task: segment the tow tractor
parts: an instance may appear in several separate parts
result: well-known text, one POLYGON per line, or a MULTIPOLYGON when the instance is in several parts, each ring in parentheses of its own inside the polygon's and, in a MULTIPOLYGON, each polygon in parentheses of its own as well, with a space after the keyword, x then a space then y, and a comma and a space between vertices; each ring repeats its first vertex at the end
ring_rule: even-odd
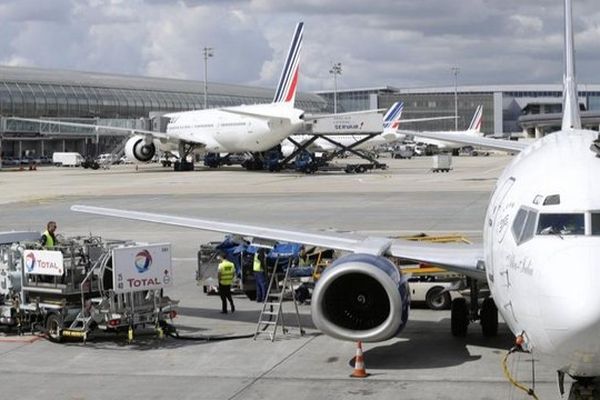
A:
POLYGON ((128 331, 130 341, 137 327, 152 326, 161 337, 164 323, 176 316, 176 302, 163 295, 163 288, 170 286, 172 282, 171 252, 169 243, 149 244, 123 240, 106 240, 96 236, 79 236, 60 239, 58 245, 49 250, 41 248, 38 232, 0 232, 0 325, 16 330, 18 334, 44 332, 52 342, 61 342, 66 336, 86 340, 93 331, 128 331))

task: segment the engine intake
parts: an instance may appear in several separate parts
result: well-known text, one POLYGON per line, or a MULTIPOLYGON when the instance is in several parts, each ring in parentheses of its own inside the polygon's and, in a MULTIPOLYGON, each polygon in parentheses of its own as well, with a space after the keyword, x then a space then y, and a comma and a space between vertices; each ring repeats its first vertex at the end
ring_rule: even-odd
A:
POLYGON ((127 158, 134 161, 143 162, 150 162, 156 153, 156 146, 153 140, 147 140, 145 136, 137 135, 130 138, 127 142, 125 146, 125 154, 127 158))
POLYGON ((328 335, 344 340, 372 342, 386 340, 397 335, 405 325, 408 318, 410 299, 407 280, 393 264, 385 258, 366 254, 352 254, 339 259, 331 266, 327 268, 315 287, 312 299, 312 315, 315 326, 328 335))

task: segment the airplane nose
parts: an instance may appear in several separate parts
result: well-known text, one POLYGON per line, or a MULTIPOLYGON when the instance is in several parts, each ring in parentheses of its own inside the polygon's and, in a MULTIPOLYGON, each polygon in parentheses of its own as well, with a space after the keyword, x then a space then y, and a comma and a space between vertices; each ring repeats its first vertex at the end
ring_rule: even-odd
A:
POLYGON ((551 343, 555 346, 570 352, 574 351, 584 354, 600 353, 600 342, 597 338, 600 333, 600 243, 593 243, 599 239, 591 238, 565 238, 563 243, 558 244, 554 251, 549 253, 542 264, 537 267, 541 270, 539 275, 541 286, 539 291, 540 313, 544 329, 551 343))

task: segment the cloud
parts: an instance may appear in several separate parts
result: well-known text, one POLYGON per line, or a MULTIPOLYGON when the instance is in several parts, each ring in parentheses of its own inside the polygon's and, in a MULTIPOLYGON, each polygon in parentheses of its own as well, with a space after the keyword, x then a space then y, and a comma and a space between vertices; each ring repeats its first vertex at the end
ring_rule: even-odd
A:
MULTIPOLYGON (((57 0, 50 2, 27 0, 5 0, 0 2, 0 34, 5 40, 0 43, 0 62, 8 64, 194 79, 202 80, 204 75, 203 47, 213 47, 215 56, 208 61, 209 81, 274 87, 279 76, 295 23, 302 20, 306 23, 301 67, 300 90, 328 89, 334 85, 329 71, 333 62, 341 62, 344 70, 337 83, 340 88, 388 85, 403 87, 445 85, 452 84, 451 66, 460 66, 460 84, 526 83, 559 83, 562 75, 562 3, 537 0, 455 0, 368 0, 291 0, 285 1, 269 0, 57 0)), ((595 68, 600 40, 600 8, 595 0, 581 0, 574 5, 579 81, 587 83, 598 82, 595 68)))

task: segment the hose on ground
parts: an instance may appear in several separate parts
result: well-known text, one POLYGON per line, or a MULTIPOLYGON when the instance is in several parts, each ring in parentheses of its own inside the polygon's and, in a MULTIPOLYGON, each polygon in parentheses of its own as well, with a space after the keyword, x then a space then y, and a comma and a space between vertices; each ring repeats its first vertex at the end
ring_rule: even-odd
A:
POLYGON ((188 336, 180 335, 177 331, 176 326, 166 323, 165 323, 163 328, 165 332, 169 337, 180 340, 199 341, 211 342, 220 341, 236 340, 252 338, 256 335, 253 334, 255 333, 242 335, 222 336, 212 336, 200 335, 188 336))
POLYGON ((511 354, 517 351, 519 349, 516 347, 512 347, 503 358, 502 363, 502 368, 505 376, 510 383, 530 396, 537 400, 539 400, 533 389, 526 386, 516 380, 511 374, 507 364, 508 358, 511 354))

